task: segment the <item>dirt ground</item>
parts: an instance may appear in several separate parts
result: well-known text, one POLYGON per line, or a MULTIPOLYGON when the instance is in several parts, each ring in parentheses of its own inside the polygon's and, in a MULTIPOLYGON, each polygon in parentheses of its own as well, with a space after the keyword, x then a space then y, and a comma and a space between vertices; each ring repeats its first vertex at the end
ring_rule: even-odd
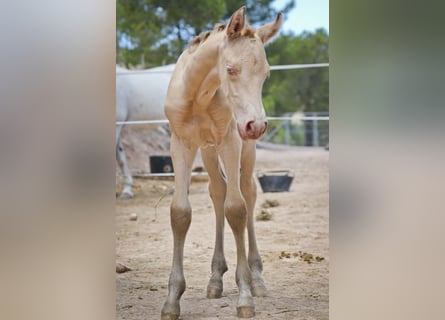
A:
MULTIPOLYGON (((258 149, 256 170, 287 169, 293 170, 294 178, 289 192, 263 193, 258 182, 258 199, 254 215, 259 215, 265 202, 275 201, 279 205, 267 209, 272 216, 270 220, 255 221, 257 239, 264 266, 263 276, 268 290, 268 297, 255 298, 256 319, 328 319, 329 290, 328 221, 329 186, 328 165, 329 152, 319 148, 293 148, 280 150, 258 149)), ((132 269, 128 272, 116 274, 116 300, 117 319, 159 319, 161 309, 167 294, 167 286, 171 263, 172 249, 172 238, 169 219, 169 209, 173 179, 135 178, 135 198, 128 200, 116 199, 116 260, 132 269), (137 220, 129 220, 132 214, 137 214, 137 220)), ((225 252, 229 270, 224 277, 224 290, 222 299, 206 299, 206 288, 210 275, 210 265, 213 252, 215 223, 211 201, 208 195, 206 178, 193 179, 190 192, 190 200, 193 210, 192 223, 186 239, 184 265, 187 288, 181 300, 181 320, 204 319, 236 319, 237 290, 234 273, 236 262, 235 244, 230 227, 226 223, 225 234, 225 252)), ((143 159, 147 159, 147 155, 138 155, 143 159)), ((136 156, 130 152, 129 159, 136 156)), ((116 191, 121 191, 118 183, 116 191)), ((164 145, 162 155, 166 149, 164 145)), ((127 140, 126 147, 130 144, 127 140)))

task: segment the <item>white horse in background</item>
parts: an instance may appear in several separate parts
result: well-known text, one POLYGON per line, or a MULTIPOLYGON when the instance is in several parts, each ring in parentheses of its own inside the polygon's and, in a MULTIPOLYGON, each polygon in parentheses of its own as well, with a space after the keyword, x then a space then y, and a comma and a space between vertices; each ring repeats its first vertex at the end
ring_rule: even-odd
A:
MULTIPOLYGON (((159 67, 143 70, 135 71, 116 66, 116 121, 162 120, 166 119, 164 111, 164 105, 167 91, 174 65, 167 65, 159 67)), ((132 187, 133 180, 127 164, 126 158, 123 146, 120 140, 120 135, 122 130, 125 125, 116 125, 116 158, 125 180, 123 190, 119 197, 122 198, 129 198, 133 197, 132 187)), ((147 127, 155 127, 161 124, 151 124, 147 127)))

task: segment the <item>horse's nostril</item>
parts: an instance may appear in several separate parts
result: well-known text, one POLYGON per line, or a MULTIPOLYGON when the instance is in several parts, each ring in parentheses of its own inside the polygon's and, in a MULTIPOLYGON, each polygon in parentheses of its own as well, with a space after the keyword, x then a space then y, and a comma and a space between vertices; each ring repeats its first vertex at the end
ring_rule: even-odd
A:
POLYGON ((246 132, 254 132, 255 130, 255 122, 253 121, 249 121, 246 125, 246 132))
POLYGON ((247 122, 245 129, 246 133, 253 138, 257 138, 262 135, 266 132, 268 126, 268 122, 267 121, 263 122, 257 121, 250 120, 252 121, 247 122))

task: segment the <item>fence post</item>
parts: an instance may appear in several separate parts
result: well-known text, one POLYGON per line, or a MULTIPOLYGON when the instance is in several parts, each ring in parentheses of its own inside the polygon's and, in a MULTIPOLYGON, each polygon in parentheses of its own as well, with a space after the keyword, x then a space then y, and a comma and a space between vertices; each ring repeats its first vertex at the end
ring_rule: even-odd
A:
POLYGON ((284 122, 285 136, 285 143, 286 145, 290 145, 290 120, 286 119, 284 122))
POLYGON ((316 112, 312 113, 313 118, 314 117, 312 125, 313 134, 312 137, 312 144, 314 147, 318 147, 319 145, 319 140, 318 123, 318 119, 316 118, 318 115, 317 111, 316 112))

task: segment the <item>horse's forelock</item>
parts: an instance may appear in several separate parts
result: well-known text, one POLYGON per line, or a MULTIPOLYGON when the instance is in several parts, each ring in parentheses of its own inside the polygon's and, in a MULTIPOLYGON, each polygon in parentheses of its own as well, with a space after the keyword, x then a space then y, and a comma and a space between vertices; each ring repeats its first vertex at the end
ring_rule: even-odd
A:
POLYGON ((189 49, 194 49, 194 47, 205 41, 211 34, 215 32, 219 32, 225 29, 225 24, 223 24, 219 23, 215 25, 213 30, 209 31, 206 31, 201 33, 197 36, 192 39, 188 44, 189 49))
POLYGON ((255 36, 255 29, 251 28, 253 27, 248 26, 244 28, 241 33, 241 36, 252 38, 255 36))
POLYGON ((223 31, 225 29, 226 25, 226 24, 221 23, 217 23, 217 25, 216 23, 213 30, 216 30, 218 32, 223 31))
MULTIPOLYGON (((212 31, 206 31, 201 33, 197 36, 192 39, 188 44, 188 47, 190 51, 194 51, 195 48, 201 43, 207 40, 208 37, 213 33, 217 33, 222 31, 225 30, 225 29, 227 25, 222 23, 216 23, 212 31)), ((255 35, 256 30, 250 26, 246 26, 241 32, 241 36, 246 37, 253 38, 255 35)))

